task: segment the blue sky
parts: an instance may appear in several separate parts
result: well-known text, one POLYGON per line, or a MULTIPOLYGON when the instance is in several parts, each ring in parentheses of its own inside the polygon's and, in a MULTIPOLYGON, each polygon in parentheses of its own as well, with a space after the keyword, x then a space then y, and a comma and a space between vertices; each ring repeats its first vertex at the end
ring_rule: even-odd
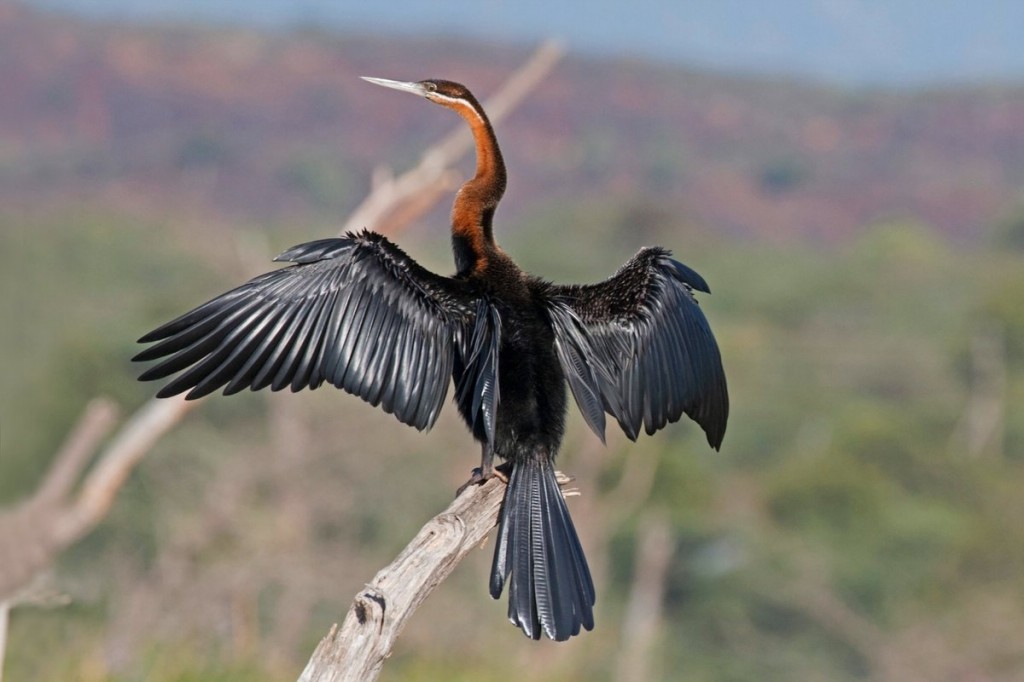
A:
POLYGON ((415 35, 459 35, 478 40, 532 43, 547 37, 561 38, 576 52, 606 55, 631 55, 674 63, 703 65, 731 71, 793 74, 850 85, 875 84, 899 85, 990 80, 1024 83, 1024 2, 1013 0, 789 0, 655 0, 564 2, 553 0, 436 0, 432 2, 397 0, 377 3, 342 0, 28 0, 28 4, 126 20, 168 19, 279 27, 311 23, 342 32, 371 31, 415 35))

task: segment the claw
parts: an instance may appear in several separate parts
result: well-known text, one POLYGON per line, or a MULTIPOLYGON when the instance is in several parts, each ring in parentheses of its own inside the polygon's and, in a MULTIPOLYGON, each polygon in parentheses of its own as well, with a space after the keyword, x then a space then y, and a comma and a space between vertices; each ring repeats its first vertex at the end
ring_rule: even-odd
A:
POLYGON ((470 478, 462 485, 457 489, 455 497, 459 497, 470 486, 482 484, 487 480, 494 475, 492 471, 491 476, 485 476, 481 468, 473 468, 470 478))
POLYGON ((509 475, 512 467, 507 463, 494 467, 488 467, 488 472, 481 467, 474 468, 468 481, 457 489, 455 497, 459 496, 470 486, 482 484, 493 478, 497 478, 507 485, 509 481, 509 475))

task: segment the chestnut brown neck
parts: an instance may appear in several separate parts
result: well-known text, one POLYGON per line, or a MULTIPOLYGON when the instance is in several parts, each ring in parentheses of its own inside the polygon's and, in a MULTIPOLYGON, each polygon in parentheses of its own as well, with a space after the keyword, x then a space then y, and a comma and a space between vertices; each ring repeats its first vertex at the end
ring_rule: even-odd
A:
POLYGON ((506 174, 504 163, 492 126, 476 100, 468 101, 461 100, 449 106, 462 116, 470 126, 475 141, 477 164, 475 175, 462 186, 456 196, 452 211, 452 241, 457 270, 460 275, 482 274, 499 250, 493 237, 492 220, 494 212, 505 190, 506 174))

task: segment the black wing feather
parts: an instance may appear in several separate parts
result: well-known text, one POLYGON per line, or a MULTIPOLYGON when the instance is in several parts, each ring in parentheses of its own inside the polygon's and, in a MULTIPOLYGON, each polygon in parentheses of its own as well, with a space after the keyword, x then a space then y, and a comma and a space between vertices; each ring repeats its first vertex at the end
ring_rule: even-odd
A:
POLYGON ((500 394, 498 362, 501 339, 501 320, 497 308, 485 296, 478 299, 474 325, 462 331, 459 344, 460 350, 454 370, 458 402, 462 405, 469 405, 473 433, 477 439, 494 445, 495 425, 500 394))
POLYGON ((614 416, 627 436, 635 441, 642 427, 649 435, 686 414, 703 427, 710 445, 717 449, 723 439, 729 412, 728 392, 719 349, 708 324, 691 291, 709 292, 707 284, 698 273, 671 258, 666 249, 644 248, 607 281, 592 285, 550 286, 548 310, 556 336, 556 349, 574 397, 589 426, 604 439, 604 411, 614 416))
MULTIPOLYGON (((196 398, 224 387, 226 393, 269 387, 273 390, 315 388, 327 381, 396 415, 399 420, 422 429, 433 425, 444 402, 456 357, 464 352, 457 340, 472 335, 473 328, 490 329, 493 322, 476 320, 478 313, 490 318, 494 314, 463 282, 430 273, 382 236, 365 231, 340 238, 318 240, 293 247, 274 260, 293 262, 292 266, 264 274, 200 306, 140 338, 140 342, 157 344, 139 353, 134 360, 163 360, 140 377, 144 380, 164 378, 182 372, 157 394, 164 397, 188 391, 187 399, 196 398)), ((496 334, 476 339, 481 360, 459 357, 460 366, 472 371, 473 386, 484 389, 480 407, 488 431, 493 432, 493 411, 496 405, 497 367, 487 351, 496 334)))

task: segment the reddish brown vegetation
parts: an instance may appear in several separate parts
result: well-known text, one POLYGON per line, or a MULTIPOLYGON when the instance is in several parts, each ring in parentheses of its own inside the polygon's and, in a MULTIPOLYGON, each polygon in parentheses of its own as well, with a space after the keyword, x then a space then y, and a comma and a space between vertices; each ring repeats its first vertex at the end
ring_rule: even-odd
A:
MULTIPOLYGON (((366 169, 383 160, 407 163, 408 154, 451 124, 440 114, 434 119, 413 107, 402 107, 356 78, 363 73, 400 78, 454 77, 487 94, 523 53, 472 45, 299 34, 273 36, 244 31, 170 27, 101 26, 43 15, 15 4, 0 4, 0 140, 0 202, 13 206, 87 198, 155 211, 192 207, 197 213, 249 220, 275 220, 301 212, 340 217, 365 190, 366 169)), ((778 81, 770 82, 625 63, 569 61, 500 131, 514 179, 503 215, 568 197, 657 197, 667 208, 719 229, 740 234, 837 239, 870 222, 891 217, 916 217, 958 238, 969 239, 1010 207, 1024 181, 1024 89, 979 87, 927 92, 850 92, 778 81)))

